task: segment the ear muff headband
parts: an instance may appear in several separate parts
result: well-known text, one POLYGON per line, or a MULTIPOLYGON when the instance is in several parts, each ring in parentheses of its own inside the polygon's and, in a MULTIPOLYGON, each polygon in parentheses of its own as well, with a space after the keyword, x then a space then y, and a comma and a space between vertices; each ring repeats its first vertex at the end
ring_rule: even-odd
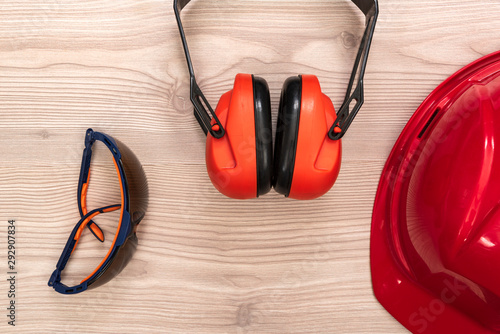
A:
MULTIPOLYGON (((351 0, 363 13, 366 18, 366 28, 361 42, 351 75, 344 101, 337 115, 337 118, 329 132, 329 137, 333 140, 341 139, 349 127, 364 102, 363 85, 363 80, 371 44, 379 11, 378 6, 378 0, 351 0), (354 107, 350 111, 350 105, 355 102, 354 107), (356 75, 358 78, 355 85, 356 75)), ((194 115, 206 135, 209 133, 215 138, 222 138, 225 134, 225 130, 203 93, 197 84, 183 27, 180 17, 180 12, 191 0, 174 0, 174 10, 187 62, 190 75, 190 99, 194 106, 194 115)))

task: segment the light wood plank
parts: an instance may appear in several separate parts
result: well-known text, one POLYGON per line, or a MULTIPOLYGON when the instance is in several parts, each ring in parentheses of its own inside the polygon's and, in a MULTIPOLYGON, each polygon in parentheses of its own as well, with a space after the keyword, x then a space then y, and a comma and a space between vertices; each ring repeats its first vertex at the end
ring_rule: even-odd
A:
MULTIPOLYGON (((146 0, 100 1, 5 0, 0 6, 0 243, 4 249, 8 219, 16 219, 18 240, 17 328, 8 327, 5 316, 0 322, 0 333, 385 333, 407 333, 377 302, 371 290, 369 251, 371 212, 380 174, 392 146, 416 108, 435 87, 454 72, 479 57, 500 49, 498 37, 500 2, 491 0, 380 1, 380 16, 365 80, 365 104, 343 142, 343 167, 334 189, 320 199, 306 203, 282 198, 273 192, 259 199, 241 202, 225 198, 211 186, 204 163, 204 137, 194 118, 189 100, 188 74, 170 1, 146 0), (139 247, 128 267, 107 285, 75 296, 61 296, 46 285, 72 227, 78 220, 76 193, 84 135, 88 127, 107 133, 128 145, 142 161, 149 181, 150 199, 148 214, 138 229, 139 247)), ((252 73, 266 78, 271 90, 273 118, 276 122, 281 85, 287 77, 301 73, 317 74, 324 91, 337 106, 341 103, 363 26, 363 19, 351 2, 325 0, 303 1, 296 0, 194 1, 182 13, 197 77, 211 105, 230 88, 237 72, 252 73)), ((101 149, 102 159, 95 163, 88 205, 103 205, 116 200, 116 178, 101 149)), ((87 236, 75 253, 74 278, 93 267, 101 245, 87 236)), ((6 252, 0 258, 0 307, 7 307, 6 252)), ((107 236, 112 235, 111 219, 101 218, 107 236)))

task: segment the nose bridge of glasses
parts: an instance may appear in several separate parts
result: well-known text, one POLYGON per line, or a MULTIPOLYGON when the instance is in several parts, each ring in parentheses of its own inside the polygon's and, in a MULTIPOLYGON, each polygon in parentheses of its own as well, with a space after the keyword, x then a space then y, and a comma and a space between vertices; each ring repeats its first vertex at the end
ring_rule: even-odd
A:
MULTIPOLYGON (((92 211, 92 213, 85 216, 84 215, 85 218, 78 228, 74 236, 75 244, 73 245, 72 252, 74 251, 83 231, 87 225, 91 222, 98 228, 101 233, 102 233, 102 231, 98 225, 94 222, 92 220, 94 217, 101 213, 103 213, 115 211, 121 208, 121 207, 120 203, 115 205, 109 206, 97 209, 92 211)), ((101 238, 104 239, 104 236, 101 238)), ((100 240, 102 239, 97 238, 100 240)))

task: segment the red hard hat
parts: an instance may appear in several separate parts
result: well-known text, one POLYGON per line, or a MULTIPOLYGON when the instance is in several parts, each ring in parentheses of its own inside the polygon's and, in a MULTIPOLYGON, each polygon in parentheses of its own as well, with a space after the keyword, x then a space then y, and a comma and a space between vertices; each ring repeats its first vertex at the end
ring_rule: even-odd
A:
POLYGON ((419 107, 401 134, 387 161, 380 181, 373 212, 371 242, 371 261, 373 288, 377 299, 394 317, 413 333, 465 333, 469 334, 500 333, 500 52, 485 57, 465 67, 443 83, 419 107))

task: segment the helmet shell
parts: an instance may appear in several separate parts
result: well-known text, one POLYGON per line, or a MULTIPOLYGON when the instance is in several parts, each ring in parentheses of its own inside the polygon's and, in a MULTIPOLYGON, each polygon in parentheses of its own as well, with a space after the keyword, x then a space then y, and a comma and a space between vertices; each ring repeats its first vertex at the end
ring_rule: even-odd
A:
POLYGON ((390 155, 383 171, 376 197, 372 219, 371 252, 372 281, 376 297, 392 315, 413 333, 500 333, 500 78, 500 51, 472 63, 449 78, 432 93, 417 110, 401 134, 390 155))

